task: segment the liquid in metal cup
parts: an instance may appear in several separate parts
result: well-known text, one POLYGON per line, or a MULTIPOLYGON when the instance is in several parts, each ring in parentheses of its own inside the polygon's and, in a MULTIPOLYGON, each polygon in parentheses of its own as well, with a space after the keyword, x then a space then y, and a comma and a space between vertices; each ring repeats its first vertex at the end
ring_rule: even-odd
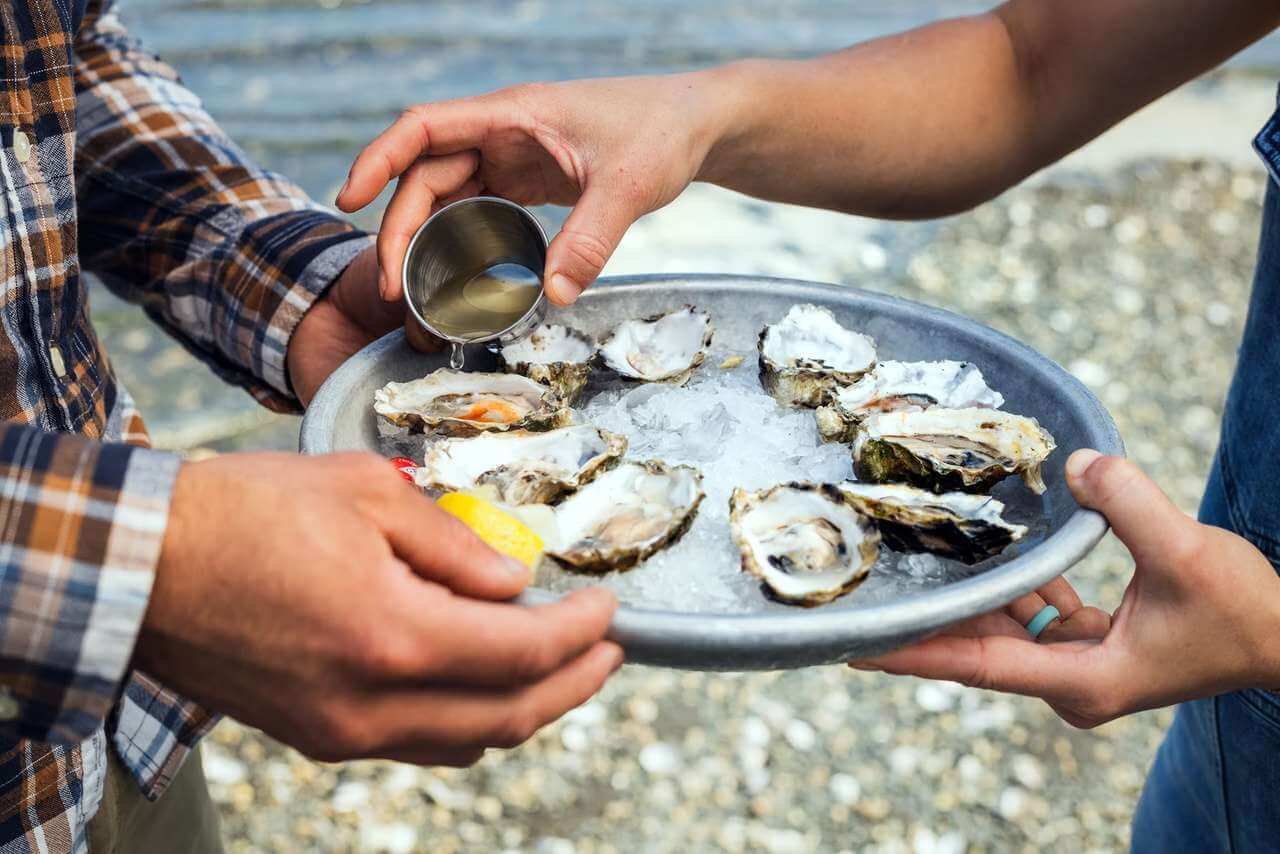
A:
POLYGON ((526 208, 497 197, 475 197, 454 202, 438 211, 420 227, 410 242, 403 264, 404 297, 412 314, 430 333, 456 345, 489 342, 508 343, 529 333, 541 322, 547 310, 542 285, 548 242, 541 225, 526 208))

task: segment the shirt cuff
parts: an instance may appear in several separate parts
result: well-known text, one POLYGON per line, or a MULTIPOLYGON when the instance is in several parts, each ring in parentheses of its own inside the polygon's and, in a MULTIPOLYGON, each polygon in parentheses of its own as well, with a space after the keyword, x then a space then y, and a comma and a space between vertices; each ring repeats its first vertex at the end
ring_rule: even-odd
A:
POLYGON ((258 357, 252 361, 261 367, 261 379, 265 385, 251 390, 257 400, 274 411, 300 412, 302 408, 293 390, 287 371, 287 354, 292 335, 305 314, 341 275, 356 257, 374 244, 374 236, 358 231, 349 231, 314 257, 291 283, 268 320, 265 335, 260 338, 258 357))

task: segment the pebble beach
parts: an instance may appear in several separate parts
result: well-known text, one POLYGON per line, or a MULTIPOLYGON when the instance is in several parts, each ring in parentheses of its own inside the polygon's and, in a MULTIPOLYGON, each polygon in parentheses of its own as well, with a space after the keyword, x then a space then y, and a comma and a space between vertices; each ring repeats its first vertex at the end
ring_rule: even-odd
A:
MULTIPOLYGON (((626 666, 594 699, 514 752, 492 753, 471 770, 427 769, 382 762, 321 765, 234 721, 224 721, 205 742, 204 760, 229 851, 618 852, 1108 852, 1126 849, 1130 816, 1171 711, 1141 713, 1086 732, 1070 728, 1039 702, 954 686, 830 667, 780 673, 704 674, 626 666)), ((606 272, 734 272, 838 282, 926 302, 974 317, 1039 349, 1089 386, 1112 412, 1133 458, 1188 512, 1195 511, 1216 444, 1219 419, 1247 306, 1266 172, 1248 150, 1248 137, 1273 108, 1271 79, 1233 71, 1167 100, 1061 165, 967 214, 931 223, 889 224, 766 204, 702 185, 635 227, 606 272), (1222 117, 1220 134, 1204 134, 1205 115, 1222 117)), ((98 287, 92 310, 116 368, 147 417, 158 445, 195 458, 237 450, 296 449, 298 419, 259 411, 244 393, 225 387, 135 310, 98 287)), ((1128 553, 1110 536, 1068 575, 1087 601, 1114 610, 1133 571, 1128 553)), ((301 171, 316 196, 331 196, 359 142, 332 145, 301 171)), ((298 156, 249 133, 267 160, 286 172, 298 156)), ((216 60, 196 57, 193 76, 216 81, 216 60)), ((359 221, 375 228, 375 211, 359 221)))

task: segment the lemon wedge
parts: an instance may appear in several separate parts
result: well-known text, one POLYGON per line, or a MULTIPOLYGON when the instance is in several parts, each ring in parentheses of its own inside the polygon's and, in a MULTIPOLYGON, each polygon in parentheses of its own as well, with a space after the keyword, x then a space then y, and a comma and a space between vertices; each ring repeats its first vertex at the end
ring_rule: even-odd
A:
POLYGON ((518 560, 533 569, 540 559, 544 549, 544 540, 518 519, 503 509, 475 495, 454 492, 443 495, 436 502, 441 509, 457 518, 465 524, 484 542, 498 552, 518 560))

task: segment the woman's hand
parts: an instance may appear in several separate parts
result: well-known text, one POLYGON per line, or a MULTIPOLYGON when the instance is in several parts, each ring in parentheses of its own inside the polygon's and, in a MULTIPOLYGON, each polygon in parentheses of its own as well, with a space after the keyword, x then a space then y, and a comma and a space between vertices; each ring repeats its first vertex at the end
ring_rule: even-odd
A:
POLYGON ((1135 573, 1114 616, 1083 605, 1071 586, 1062 578, 996 612, 962 623, 933 638, 875 659, 853 663, 858 668, 956 681, 964 684, 1043 698, 1067 723, 1089 728, 1126 714, 1246 687, 1280 688, 1280 578, 1265 556, 1244 539, 1219 528, 1199 524, 1178 510, 1153 482, 1128 461, 1082 449, 1066 462, 1068 484, 1079 503, 1102 512, 1136 560, 1135 573), (1046 603, 1056 605, 1063 617, 1045 629, 1037 643, 1023 628, 1046 603))
POLYGON ((456 199, 482 194, 497 195, 527 205, 575 205, 561 232, 550 245, 544 278, 549 299, 566 306, 594 281, 629 226, 641 216, 669 203, 696 177, 715 136, 708 125, 718 113, 716 99, 707 98, 700 73, 518 86, 475 98, 413 106, 359 155, 335 203, 348 213, 369 204, 390 181, 400 179, 379 231, 378 256, 383 273, 380 288, 384 300, 397 300, 401 292, 400 271, 409 239, 434 209, 456 199))

